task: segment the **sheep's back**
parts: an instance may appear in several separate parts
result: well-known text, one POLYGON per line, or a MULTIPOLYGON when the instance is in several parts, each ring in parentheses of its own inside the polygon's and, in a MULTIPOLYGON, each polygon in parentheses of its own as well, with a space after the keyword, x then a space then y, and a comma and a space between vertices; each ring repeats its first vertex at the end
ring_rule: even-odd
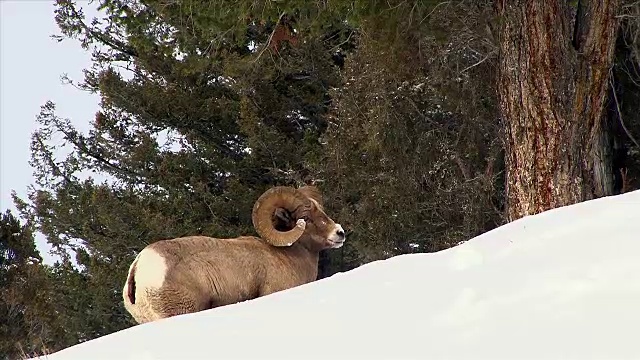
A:
POLYGON ((221 239, 197 236, 164 241, 156 244, 155 248, 169 259, 168 264, 167 281, 185 287, 198 294, 202 297, 202 301, 210 303, 209 307, 220 306, 250 299, 257 297, 259 289, 259 284, 264 277, 264 267, 260 259, 265 257, 265 244, 256 238, 246 237, 235 239, 221 239))

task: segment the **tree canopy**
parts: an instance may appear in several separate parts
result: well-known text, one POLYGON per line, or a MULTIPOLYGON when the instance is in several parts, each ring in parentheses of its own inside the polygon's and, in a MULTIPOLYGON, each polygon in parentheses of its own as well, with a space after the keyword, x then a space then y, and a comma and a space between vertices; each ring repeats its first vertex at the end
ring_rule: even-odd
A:
MULTIPOLYGON (((57 0, 55 18, 60 29, 58 41, 78 41, 93 57, 83 79, 67 79, 74 87, 100 95, 100 109, 92 119, 74 119, 90 123, 89 132, 78 131, 70 120, 57 116, 55 103, 42 103, 31 145, 35 184, 27 199, 14 198, 26 227, 10 216, 1 218, 4 259, 22 270, 9 281, 3 272, 3 291, 11 291, 24 275, 37 287, 24 289, 14 301, 30 311, 2 308, 4 318, 30 318, 40 326, 32 339, 22 327, 9 337, 29 339, 25 352, 53 351, 134 325, 122 306, 121 291, 130 262, 144 246, 158 240, 189 235, 228 237, 255 234, 250 217, 254 201, 270 186, 315 184, 325 193, 327 213, 344 226, 348 237, 343 249, 323 253, 319 276, 330 276, 374 260, 412 252, 431 252, 449 248, 507 222, 506 122, 499 101, 501 15, 490 1, 303 1, 103 0, 86 3, 57 0), (61 258, 55 265, 42 265, 34 250, 32 232, 41 234, 61 258), (93 20, 86 17, 81 6, 98 8, 100 16, 93 20)), ((640 137, 638 37, 640 4, 623 1, 612 63, 606 105, 610 136, 612 193, 637 189, 640 172, 640 137)))

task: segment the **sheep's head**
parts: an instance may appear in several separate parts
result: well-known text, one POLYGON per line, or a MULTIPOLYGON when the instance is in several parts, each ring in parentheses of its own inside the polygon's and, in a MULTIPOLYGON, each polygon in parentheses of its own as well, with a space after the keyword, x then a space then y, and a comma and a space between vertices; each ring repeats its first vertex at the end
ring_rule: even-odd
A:
POLYGON ((260 236, 271 245, 278 246, 289 246, 302 237, 303 235, 311 241, 316 249, 338 248, 342 246, 345 240, 345 234, 343 228, 326 215, 323 209, 322 198, 318 188, 311 186, 306 186, 299 189, 281 186, 272 188, 263 193, 254 205, 252 216, 253 225, 260 236))

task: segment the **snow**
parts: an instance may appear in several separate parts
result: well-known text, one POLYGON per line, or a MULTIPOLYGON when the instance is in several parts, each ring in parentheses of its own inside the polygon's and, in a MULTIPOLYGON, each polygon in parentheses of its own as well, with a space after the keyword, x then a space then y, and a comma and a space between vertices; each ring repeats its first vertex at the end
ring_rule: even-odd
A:
POLYGON ((640 190, 619 196, 604 198, 553 210, 513 222, 447 250, 430 254, 410 254, 370 263, 348 272, 259 299, 137 326, 65 349, 45 358, 53 360, 98 359, 387 359, 640 359, 640 190))

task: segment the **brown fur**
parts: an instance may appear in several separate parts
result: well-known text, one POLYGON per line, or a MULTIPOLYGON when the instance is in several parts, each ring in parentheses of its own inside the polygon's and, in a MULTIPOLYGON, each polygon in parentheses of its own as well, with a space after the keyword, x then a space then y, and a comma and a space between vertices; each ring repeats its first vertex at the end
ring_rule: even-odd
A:
POLYGON ((257 237, 247 236, 231 239, 222 239, 200 236, 193 236, 155 242, 143 250, 156 252, 165 260, 166 274, 161 287, 155 288, 137 283, 136 272, 145 265, 142 251, 133 263, 125 285, 123 297, 125 306, 139 324, 177 315, 195 312, 248 300, 311 282, 316 279, 319 254, 321 250, 342 246, 331 241, 339 226, 324 213, 317 203, 311 202, 310 208, 304 209, 302 214, 298 214, 279 211, 280 216, 274 216, 274 222, 281 222, 276 226, 288 228, 295 226, 296 219, 304 218, 307 225, 302 236, 290 246, 276 247, 257 237))

